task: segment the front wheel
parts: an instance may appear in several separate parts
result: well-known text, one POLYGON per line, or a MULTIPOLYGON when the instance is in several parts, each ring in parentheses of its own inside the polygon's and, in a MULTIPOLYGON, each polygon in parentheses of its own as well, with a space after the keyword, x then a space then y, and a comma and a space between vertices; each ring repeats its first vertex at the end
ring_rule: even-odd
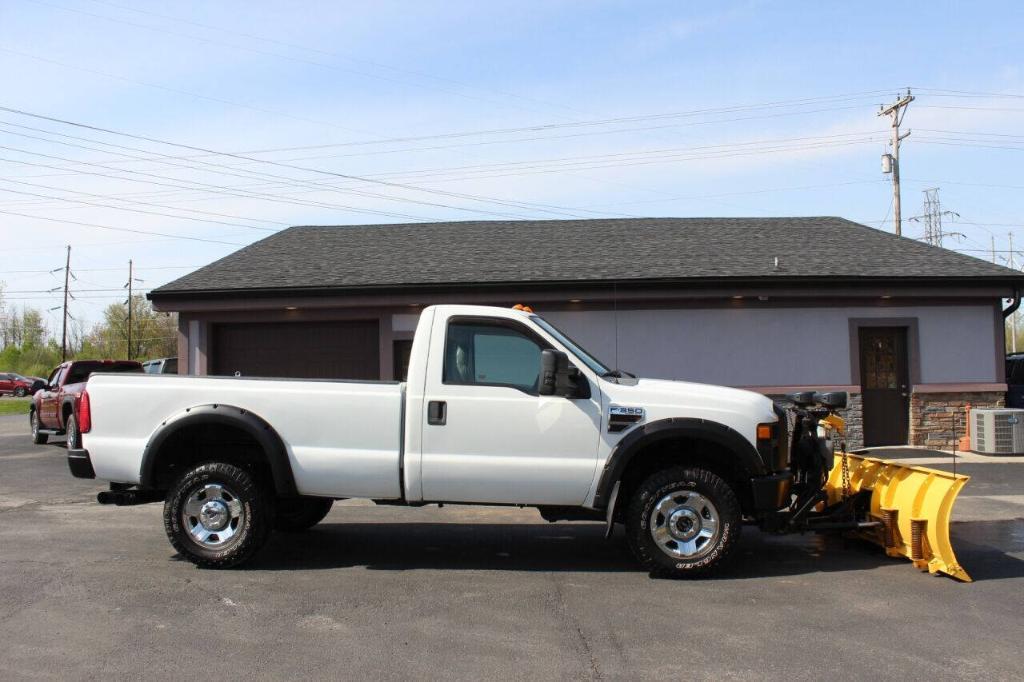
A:
POLYGON ((272 521, 272 511, 269 496, 248 471, 232 464, 214 462, 197 466, 183 474, 165 499, 164 512, 165 531, 173 547, 183 556, 200 567, 209 568, 226 568, 240 564, 252 557, 263 545, 268 537, 272 521))
POLYGON ((33 409, 30 414, 30 423, 33 443, 38 445, 41 444, 46 444, 48 440, 48 434, 45 433, 41 433, 41 424, 37 411, 33 409))
POLYGON ((676 578, 707 577, 725 563, 738 541, 742 521, 739 503, 733 490, 721 477, 705 469, 689 467, 677 467, 654 473, 635 490, 627 511, 626 525, 628 542, 637 559, 653 576, 676 578))

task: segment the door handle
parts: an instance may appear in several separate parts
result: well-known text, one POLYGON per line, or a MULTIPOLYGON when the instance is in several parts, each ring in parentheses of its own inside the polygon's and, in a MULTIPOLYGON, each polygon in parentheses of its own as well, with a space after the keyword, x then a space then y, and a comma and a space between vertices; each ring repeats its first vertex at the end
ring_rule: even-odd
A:
POLYGON ((428 401, 427 420, 429 425, 446 425, 447 405, 445 401, 428 401))

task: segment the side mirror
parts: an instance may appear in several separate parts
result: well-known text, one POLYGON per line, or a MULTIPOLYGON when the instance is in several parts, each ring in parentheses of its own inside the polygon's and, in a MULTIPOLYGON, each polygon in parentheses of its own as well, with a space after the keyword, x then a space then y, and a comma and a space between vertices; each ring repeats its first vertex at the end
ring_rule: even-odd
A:
POLYGON ((541 354, 540 363, 540 374, 538 390, 540 395, 553 395, 571 398, 584 398, 589 397, 589 385, 576 367, 570 365, 568 355, 563 352, 552 349, 544 349, 541 354))

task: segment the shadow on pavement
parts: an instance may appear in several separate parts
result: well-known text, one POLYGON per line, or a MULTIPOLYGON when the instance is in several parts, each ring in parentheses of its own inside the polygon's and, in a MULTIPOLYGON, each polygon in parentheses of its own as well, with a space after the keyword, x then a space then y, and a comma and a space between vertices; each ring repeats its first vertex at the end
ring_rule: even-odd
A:
POLYGON ((1002 579, 1024 577, 1024 561, 1008 553, 1024 553, 1024 518, 1007 520, 959 522, 953 524, 951 528, 951 539, 959 562, 975 582, 1002 579))
MULTIPOLYGON (((603 540, 604 524, 572 523, 557 524, 415 523, 327 523, 301 534, 275 534, 256 558, 245 566, 250 570, 281 571, 364 567, 370 570, 400 571, 424 569, 573 572, 639 572, 619 528, 611 541, 603 540)), ((880 547, 866 541, 831 535, 773 536, 745 528, 735 559, 717 577, 724 579, 743 579, 868 570, 891 564, 905 564, 908 570, 913 570, 906 560, 887 557, 880 547)), ((1007 553, 1024 551, 1024 519, 1008 521, 955 523, 953 539, 959 561, 976 581, 1024 577, 1024 561, 1007 553)))

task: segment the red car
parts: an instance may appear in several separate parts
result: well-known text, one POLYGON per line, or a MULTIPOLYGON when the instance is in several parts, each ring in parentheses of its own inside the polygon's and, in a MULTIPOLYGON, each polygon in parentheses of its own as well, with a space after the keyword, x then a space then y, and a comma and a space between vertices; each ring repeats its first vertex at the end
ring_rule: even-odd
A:
POLYGON ((77 360, 63 363, 53 370, 42 389, 35 393, 30 410, 33 443, 45 444, 49 436, 66 434, 68 449, 80 447, 80 436, 77 425, 77 416, 80 400, 89 376, 95 372, 143 372, 142 364, 135 361, 109 360, 77 360))
POLYGON ((19 397, 23 397, 32 392, 32 380, 26 377, 13 373, 0 373, 0 395, 9 394, 19 397))

